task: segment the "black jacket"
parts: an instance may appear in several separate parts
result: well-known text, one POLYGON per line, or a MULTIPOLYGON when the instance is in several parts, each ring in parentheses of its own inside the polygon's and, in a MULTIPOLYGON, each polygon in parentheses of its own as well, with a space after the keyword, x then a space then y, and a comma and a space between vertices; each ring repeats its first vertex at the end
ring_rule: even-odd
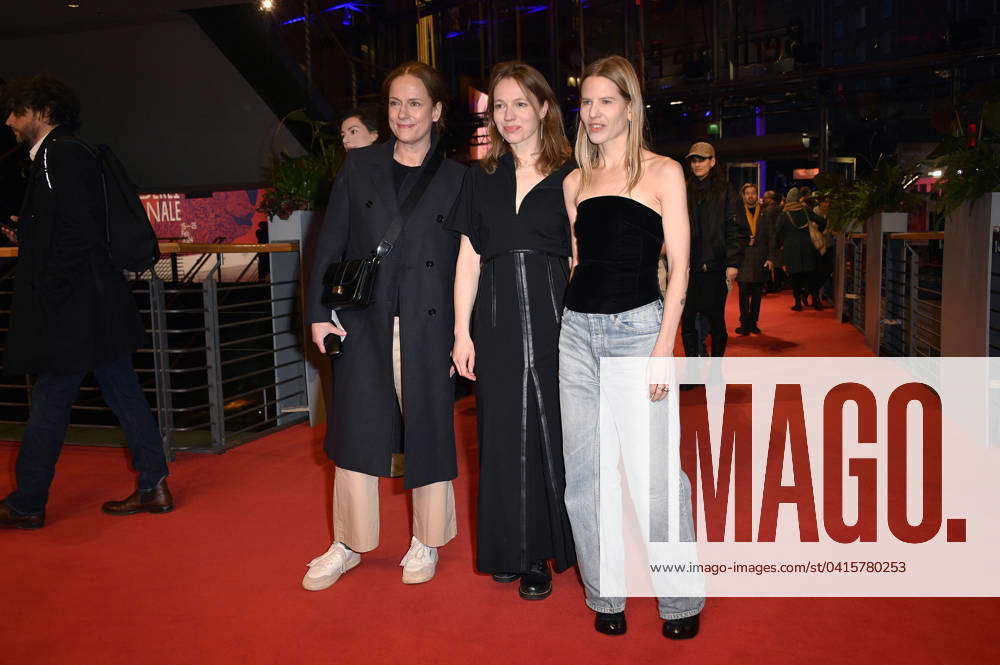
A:
POLYGON ((689 218, 691 225, 691 241, 690 270, 699 272, 706 263, 708 270, 723 270, 729 267, 739 268, 742 263, 745 248, 749 240, 749 232, 746 226, 738 223, 736 217, 740 209, 740 201, 724 181, 709 178, 700 182, 692 176, 687 185, 689 218))
MULTIPOLYGON (((777 265, 777 250, 776 209, 762 207, 757 223, 756 234, 753 245, 747 245, 742 263, 736 280, 743 283, 759 283, 766 282, 770 276, 769 271, 763 266, 767 260, 771 260, 777 265)), ((741 206, 742 218, 737 214, 737 221, 742 223, 749 234, 749 223, 746 218, 745 207, 741 206)))
POLYGON ((7 335, 4 368, 8 373, 31 372, 75 373, 88 370, 136 350, 146 335, 124 274, 112 266, 106 245, 104 215, 96 158, 82 146, 62 138, 73 138, 69 129, 55 128, 43 141, 32 164, 27 190, 18 221, 19 254, 9 331, 7 335))
MULTIPOLYGON (((467 167, 445 158, 411 214, 393 248, 378 268, 373 301, 366 309, 337 312, 347 333, 342 354, 334 363, 333 396, 325 444, 328 455, 340 467, 376 476, 389 476, 392 453, 397 450, 401 435, 406 456, 404 483, 408 489, 454 478, 457 473, 453 421, 454 384, 449 375, 454 334, 453 286, 459 241, 457 234, 444 228, 459 194, 467 167), (403 410, 402 421, 394 390, 392 365, 393 317, 398 313, 400 322, 403 410)), ((407 175, 397 198, 393 176, 393 140, 382 144, 349 151, 334 185, 316 247, 306 309, 311 322, 330 321, 330 310, 321 304, 322 276, 329 262, 370 256, 399 211, 400 204, 419 177, 419 172, 407 175)))

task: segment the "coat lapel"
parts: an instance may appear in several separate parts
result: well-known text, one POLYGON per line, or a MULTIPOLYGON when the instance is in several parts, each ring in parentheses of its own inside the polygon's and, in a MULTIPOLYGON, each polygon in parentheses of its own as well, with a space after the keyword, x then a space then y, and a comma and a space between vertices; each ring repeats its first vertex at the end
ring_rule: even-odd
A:
POLYGON ((19 219, 27 222, 27 216, 31 211, 31 207, 34 201, 34 192, 38 183, 38 179, 44 177, 43 172, 44 168, 45 152, 55 139, 61 136, 71 134, 70 131, 61 127, 56 127, 50 132, 42 142, 29 170, 28 180, 25 194, 19 214, 19 219))

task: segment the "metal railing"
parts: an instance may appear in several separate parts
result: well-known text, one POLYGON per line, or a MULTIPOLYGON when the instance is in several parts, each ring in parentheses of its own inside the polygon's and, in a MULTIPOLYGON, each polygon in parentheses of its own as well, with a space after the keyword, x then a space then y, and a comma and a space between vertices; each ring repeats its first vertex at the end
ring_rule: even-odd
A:
POLYGON ((989 305, 989 318, 988 351, 990 357, 1000 356, 1000 255, 997 251, 1000 247, 994 247, 991 256, 990 290, 989 305))
POLYGON ((844 279, 843 310, 842 321, 851 323, 864 334, 865 324, 865 316, 866 246, 866 233, 849 233, 845 235, 844 251, 844 279))
POLYGON ((942 265, 944 232, 926 232, 922 233, 888 233, 884 244, 879 349, 880 355, 937 357, 941 356, 942 265))
MULTIPOLYGON (((259 263, 260 254, 282 253, 297 266, 299 254, 296 242, 261 245, 206 245, 161 242, 162 262, 178 280, 163 281, 159 264, 143 278, 129 281, 149 337, 149 347, 139 349, 133 358, 143 389, 157 418, 167 452, 184 451, 219 452, 308 418, 303 408, 307 403, 301 319, 301 290, 298 278, 273 281, 248 268, 259 263), (177 254, 202 255, 195 261, 208 269, 202 282, 189 282, 174 270, 177 254), (222 257, 228 254, 254 255, 234 281, 220 281, 222 257)), ((124 439, 114 415, 102 399, 93 377, 87 376, 72 410, 67 442, 94 445, 124 445, 124 439)), ((4 374, 0 380, 0 440, 20 440, 31 404, 31 376, 4 374)), ((13 291, 14 267, 0 270, 0 345, 8 327, 13 291)), ((10 257, 16 250, 6 249, 2 255, 10 257)))

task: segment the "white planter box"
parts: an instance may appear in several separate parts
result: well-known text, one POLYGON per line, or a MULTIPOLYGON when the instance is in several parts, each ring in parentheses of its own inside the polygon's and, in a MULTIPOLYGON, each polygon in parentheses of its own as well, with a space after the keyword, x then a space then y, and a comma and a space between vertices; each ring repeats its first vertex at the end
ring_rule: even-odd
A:
MULTIPOLYGON (((312 262, 311 249, 316 246, 313 239, 319 230, 324 211, 294 211, 288 220, 274 219, 268 223, 270 243, 296 241, 300 248, 299 256, 286 253, 270 254, 270 269, 272 284, 272 315, 302 313, 302 330, 298 336, 282 335, 275 338, 275 348, 293 347, 276 353, 276 365, 304 357, 306 384, 304 396, 293 397, 291 393, 302 390, 297 381, 279 386, 277 394, 279 413, 291 414, 308 407, 311 427, 325 422, 325 401, 326 389, 330 384, 330 364, 328 358, 321 354, 312 342, 310 324, 305 313, 306 286, 312 262), (297 309, 297 302, 302 303, 301 309, 297 309), (288 300, 293 295, 296 299, 288 300)), ((294 364, 276 371, 276 382, 288 378, 282 374, 294 374, 297 369, 294 364)))
POLYGON ((989 356, 991 268, 994 256, 992 248, 993 233, 1000 229, 1000 193, 994 192, 961 206, 949 216, 945 224, 945 238, 943 259, 941 345, 942 356, 977 357, 989 356))

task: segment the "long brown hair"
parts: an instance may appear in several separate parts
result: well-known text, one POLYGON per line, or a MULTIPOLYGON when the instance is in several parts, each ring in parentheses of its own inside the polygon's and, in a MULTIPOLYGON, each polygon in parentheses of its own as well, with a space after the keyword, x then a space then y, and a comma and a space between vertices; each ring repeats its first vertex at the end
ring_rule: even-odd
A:
MULTIPOLYGON (((628 60, 616 55, 600 59, 590 64, 584 72, 581 83, 589 77, 596 76, 604 77, 613 83, 625 102, 631 116, 628 129, 625 165, 627 178, 627 192, 631 192, 642 176, 642 151, 647 148, 645 138, 645 111, 640 84, 634 68, 628 60)), ((581 181, 579 191, 583 191, 591 181, 594 167, 600 165, 601 153, 599 147, 590 141, 583 124, 582 111, 578 121, 575 151, 577 163, 581 171, 581 181)))
POLYGON ((539 120, 539 153, 535 168, 541 174, 548 175, 560 167, 572 154, 569 142, 565 134, 561 110, 554 93, 542 74, 528 64, 518 61, 506 61, 493 67, 488 91, 487 118, 490 146, 481 163, 482 168, 488 173, 494 173, 500 157, 511 150, 499 131, 493 117, 494 93, 497 86, 503 79, 512 79, 518 83, 537 113, 547 104, 547 114, 539 120))
POLYGON ((388 101, 390 85, 395 79, 405 75, 410 75, 416 77, 424 84, 433 105, 438 103, 442 104, 442 110, 439 118, 434 127, 439 131, 444 128, 447 103, 448 90, 444 78, 436 69, 425 63, 417 61, 407 61, 398 66, 389 73, 383 82, 382 89, 384 100, 388 101))

